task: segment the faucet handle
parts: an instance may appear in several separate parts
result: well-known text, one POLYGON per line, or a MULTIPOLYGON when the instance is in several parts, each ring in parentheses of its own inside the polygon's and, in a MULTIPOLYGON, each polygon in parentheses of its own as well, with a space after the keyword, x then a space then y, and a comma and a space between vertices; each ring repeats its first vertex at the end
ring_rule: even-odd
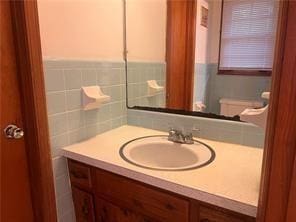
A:
POLYGON ((193 144, 194 143, 193 140, 193 134, 191 133, 187 133, 189 134, 185 134, 184 137, 184 142, 188 144, 193 144))
POLYGON ((174 128, 175 127, 169 127, 169 134, 170 132, 176 134, 181 134, 182 132, 182 130, 174 128))
POLYGON ((188 133, 184 134, 184 136, 189 138, 193 138, 193 135, 191 131, 190 133, 188 133))
POLYGON ((168 134, 169 132, 169 136, 171 136, 175 134, 176 134, 176 130, 175 130, 172 128, 170 128, 168 134))
POLYGON ((194 127, 192 128, 192 132, 199 133, 201 131, 200 128, 194 127))

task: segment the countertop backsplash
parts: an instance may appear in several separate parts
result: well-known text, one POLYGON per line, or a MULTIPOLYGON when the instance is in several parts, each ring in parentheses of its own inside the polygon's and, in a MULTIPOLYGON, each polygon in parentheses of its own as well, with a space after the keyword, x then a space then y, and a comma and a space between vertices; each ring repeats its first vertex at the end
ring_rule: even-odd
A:
POLYGON ((224 120, 205 118, 193 116, 187 116, 176 114, 172 114, 139 110, 128 109, 127 121, 128 125, 140 126, 141 127, 159 130, 163 131, 168 132, 171 127, 189 132, 193 131, 192 132, 194 136, 202 138, 207 139, 230 143, 238 144, 255 147, 262 148, 264 144, 265 134, 263 129, 256 126, 252 124, 240 122, 224 120))

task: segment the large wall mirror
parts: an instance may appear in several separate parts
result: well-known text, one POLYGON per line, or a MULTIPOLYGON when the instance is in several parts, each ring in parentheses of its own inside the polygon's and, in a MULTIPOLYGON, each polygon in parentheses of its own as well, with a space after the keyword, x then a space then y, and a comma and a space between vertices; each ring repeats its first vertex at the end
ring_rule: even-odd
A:
POLYGON ((129 108, 135 108, 155 110, 183 110, 192 113, 231 117, 238 116, 247 109, 258 109, 266 107, 268 103, 268 93, 270 89, 277 24, 278 2, 274 0, 191 0, 186 1, 178 0, 125 0, 125 16, 127 76, 127 102, 129 108))

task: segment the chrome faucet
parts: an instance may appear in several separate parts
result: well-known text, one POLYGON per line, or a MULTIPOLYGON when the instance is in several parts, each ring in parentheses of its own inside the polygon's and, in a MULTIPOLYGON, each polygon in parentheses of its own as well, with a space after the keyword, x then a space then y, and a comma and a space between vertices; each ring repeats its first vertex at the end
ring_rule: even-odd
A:
POLYGON ((192 133, 184 134, 181 130, 177 130, 172 128, 169 131, 168 140, 176 143, 187 144, 193 144, 194 142, 192 133))

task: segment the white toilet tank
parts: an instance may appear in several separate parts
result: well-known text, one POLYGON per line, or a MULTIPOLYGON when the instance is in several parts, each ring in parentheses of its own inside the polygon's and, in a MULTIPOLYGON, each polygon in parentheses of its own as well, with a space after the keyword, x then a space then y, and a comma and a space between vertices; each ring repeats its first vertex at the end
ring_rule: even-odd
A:
POLYGON ((259 108, 263 107, 264 103, 260 101, 244 100, 240 100, 224 98, 221 98, 219 102, 220 102, 220 114, 226 116, 233 116, 238 115, 242 112, 247 108, 259 108))

